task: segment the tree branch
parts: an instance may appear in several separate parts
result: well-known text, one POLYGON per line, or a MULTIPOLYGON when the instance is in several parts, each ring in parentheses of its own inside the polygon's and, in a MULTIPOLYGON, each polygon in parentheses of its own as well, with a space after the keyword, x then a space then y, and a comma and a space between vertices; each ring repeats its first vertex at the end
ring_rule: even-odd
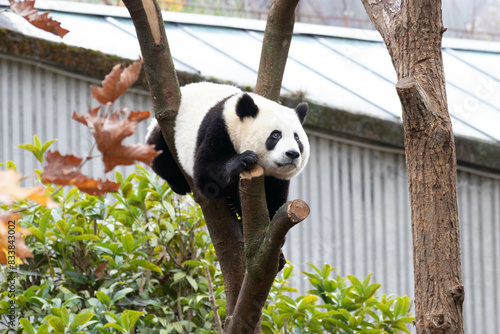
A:
POLYGON ((261 318, 262 310, 278 270, 279 255, 286 233, 294 226, 305 219, 309 214, 309 208, 305 202, 298 200, 287 203, 280 208, 270 223, 264 193, 264 170, 257 165, 249 171, 240 174, 240 194, 242 209, 242 219, 245 242, 246 272, 235 310, 227 328, 227 333, 236 333, 240 334, 253 333, 261 318))
MULTIPOLYGON (((181 97, 179 85, 169 48, 160 8, 154 0, 125 0, 124 3, 129 11, 135 26, 143 58, 143 64, 152 97, 155 114, 163 135, 171 153, 178 165, 174 136, 174 126, 181 97)), ((209 200, 197 192, 190 177, 183 171, 185 177, 193 191, 194 198, 202 208, 207 226, 219 260, 225 283, 226 301, 226 314, 231 315, 236 303, 244 275, 244 251, 241 225, 229 209, 225 199, 219 199, 209 200)))
POLYGON ((295 10, 299 0, 274 0, 267 20, 266 28, 262 48, 258 76, 257 82, 254 92, 271 100, 278 101, 281 90, 281 86, 293 32, 295 20, 295 10))
MULTIPOLYGON (((175 120, 180 103, 181 95, 178 81, 175 69, 171 55, 165 30, 164 23, 159 6, 154 0, 125 0, 124 3, 129 12, 135 27, 139 42, 143 59, 143 65, 152 98, 155 114, 172 156, 177 157, 174 141, 174 130, 175 120)), ((188 182, 191 182, 189 177, 187 177, 188 182)))
POLYGON ((217 330, 218 334, 223 334, 222 326, 218 312, 219 307, 216 303, 215 297, 212 285, 211 275, 208 266, 205 266, 204 268, 209 290, 209 302, 210 300, 212 310, 214 314, 214 318, 217 328, 217 330))

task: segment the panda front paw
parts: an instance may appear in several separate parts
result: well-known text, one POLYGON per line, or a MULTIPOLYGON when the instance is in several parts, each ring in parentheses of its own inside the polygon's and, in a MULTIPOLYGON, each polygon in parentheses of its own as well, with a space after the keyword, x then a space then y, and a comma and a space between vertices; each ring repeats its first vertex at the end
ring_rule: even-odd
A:
POLYGON ((239 175, 242 171, 247 170, 254 164, 258 161, 258 155, 254 152, 248 150, 238 155, 229 162, 227 166, 227 170, 230 176, 234 176, 239 175))

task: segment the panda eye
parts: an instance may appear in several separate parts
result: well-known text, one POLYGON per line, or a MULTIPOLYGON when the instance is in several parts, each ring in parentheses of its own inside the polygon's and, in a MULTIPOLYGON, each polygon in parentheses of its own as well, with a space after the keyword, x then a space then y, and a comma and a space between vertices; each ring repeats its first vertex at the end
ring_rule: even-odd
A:
POLYGON ((281 139, 281 132, 279 131, 273 131, 271 135, 272 138, 278 140, 276 139, 281 139))
POLYGON ((295 133, 294 136, 296 141, 299 142, 300 140, 299 136, 295 133))

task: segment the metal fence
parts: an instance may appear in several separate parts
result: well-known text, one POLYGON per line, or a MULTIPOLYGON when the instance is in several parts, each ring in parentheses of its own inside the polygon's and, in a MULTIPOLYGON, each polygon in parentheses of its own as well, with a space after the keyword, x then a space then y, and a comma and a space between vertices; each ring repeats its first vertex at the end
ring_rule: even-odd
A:
MULTIPOLYGON (((381 292, 412 295, 413 285, 409 199, 406 171, 403 151, 364 144, 309 131, 311 146, 311 160, 305 171, 292 182, 290 198, 303 198, 311 207, 311 216, 290 232, 284 247, 285 256, 300 270, 307 270, 306 262, 320 266, 326 263, 339 268, 342 275, 351 274, 361 277, 373 272, 373 281, 383 283, 381 292)), ((88 128, 70 119, 73 111, 83 113, 98 104, 91 100, 89 86, 100 82, 36 63, 0 54, 0 161, 14 160, 20 171, 28 174, 40 166, 30 153, 14 146, 32 141, 32 135, 36 134, 43 141, 59 138, 54 147, 62 152, 86 156, 92 143, 88 128)), ((460 167, 458 175, 459 209, 461 232, 463 281, 466 289, 464 316, 469 333, 494 333, 500 326, 499 314, 500 286, 497 279, 500 275, 500 177, 460 167)), ((132 110, 151 110, 150 94, 132 90, 116 103, 115 108, 127 107, 132 110)), ((85 167, 85 172, 94 176, 103 177, 103 169, 99 160, 95 159, 85 167)), ((130 140, 136 142, 144 140, 147 125, 145 121, 130 140)), ((292 283, 303 293, 310 287, 296 275, 292 283)), ((121 167, 119 171, 126 173, 134 167, 121 167)))

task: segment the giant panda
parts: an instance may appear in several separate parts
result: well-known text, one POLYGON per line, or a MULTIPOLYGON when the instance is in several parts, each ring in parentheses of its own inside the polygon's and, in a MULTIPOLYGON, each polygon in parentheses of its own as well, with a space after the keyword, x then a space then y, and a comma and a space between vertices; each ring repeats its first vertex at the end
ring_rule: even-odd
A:
MULTIPOLYGON (((186 85, 180 89, 182 96, 174 130, 175 145, 180 165, 193 180, 194 184, 203 195, 209 198, 229 198, 232 205, 239 209, 239 197, 238 184, 240 172, 257 163, 263 167, 265 175, 265 189, 268 209, 271 219, 275 213, 287 200, 289 184, 289 179, 302 171, 308 161, 310 150, 308 139, 302 126, 305 120, 308 109, 307 103, 300 103, 294 110, 252 93, 247 93, 234 86, 203 82, 186 85)), ((156 119, 153 119, 148 129, 146 143, 154 146, 157 151, 163 151, 152 162, 152 170, 167 181, 173 191, 182 195, 191 191, 190 187, 176 163, 165 142, 156 119)))

